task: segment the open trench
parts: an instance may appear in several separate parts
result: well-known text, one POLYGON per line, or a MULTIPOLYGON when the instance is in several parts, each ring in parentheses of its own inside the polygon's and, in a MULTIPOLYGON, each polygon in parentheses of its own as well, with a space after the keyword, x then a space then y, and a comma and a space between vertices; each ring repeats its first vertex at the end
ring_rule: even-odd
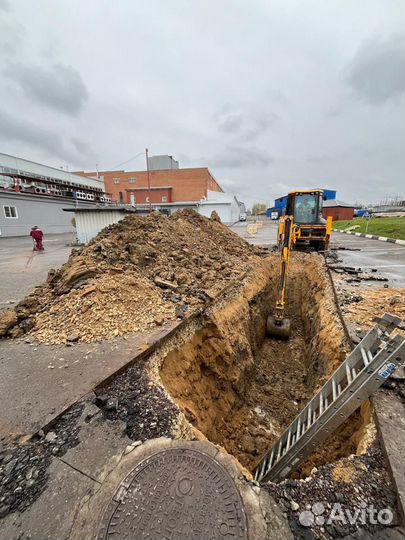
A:
MULTIPOLYGON (((184 414, 197 437, 207 439, 222 446, 250 471, 308 401, 347 355, 349 347, 338 313, 332 289, 323 258, 319 254, 293 253, 288 284, 287 314, 292 320, 292 335, 288 341, 265 337, 265 320, 274 305, 277 264, 276 256, 267 257, 240 291, 210 311, 205 322, 187 340, 165 353, 159 367, 160 380, 172 399, 184 414)), ((365 419, 356 412, 310 461, 301 467, 301 474, 309 473, 312 467, 356 451, 369 416, 365 419)))

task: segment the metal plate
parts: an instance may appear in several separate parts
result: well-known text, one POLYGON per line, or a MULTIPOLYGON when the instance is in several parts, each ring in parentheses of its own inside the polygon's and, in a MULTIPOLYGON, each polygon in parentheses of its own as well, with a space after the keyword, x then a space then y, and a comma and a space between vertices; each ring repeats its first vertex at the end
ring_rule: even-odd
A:
POLYGON ((144 539, 203 540, 214 539, 247 538, 247 529, 245 512, 241 498, 234 482, 225 468, 217 461, 204 452, 187 448, 175 448, 161 451, 144 460, 126 477, 117 490, 103 518, 103 523, 98 536, 98 540, 114 539, 144 539))

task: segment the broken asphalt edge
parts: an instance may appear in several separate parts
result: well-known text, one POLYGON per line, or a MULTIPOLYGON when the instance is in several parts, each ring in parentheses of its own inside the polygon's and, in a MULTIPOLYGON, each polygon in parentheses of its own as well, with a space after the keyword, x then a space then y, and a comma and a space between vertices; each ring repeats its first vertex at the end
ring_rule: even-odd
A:
MULTIPOLYGON (((401 525, 405 526, 405 514, 404 499, 398 488, 398 483, 396 478, 397 472, 394 462, 391 461, 388 449, 389 447, 385 439, 384 432, 381 427, 383 422, 380 416, 379 408, 375 405, 373 396, 370 396, 370 400, 372 404, 373 412, 379 440, 384 453, 387 468, 396 494, 397 502, 401 525)), ((340 306, 332 274, 329 267, 326 265, 337 307, 340 319, 342 323, 345 333, 348 338, 349 345, 352 350, 355 348, 355 344, 350 337, 350 333, 347 326, 342 312, 340 306)), ((402 241, 405 245, 405 241, 402 241)))
POLYGON ((348 231, 336 229, 332 229, 333 232, 337 232, 352 235, 369 239, 372 239, 386 242, 393 243, 401 245, 405 245, 405 240, 397 239, 374 235, 364 233, 360 233, 352 231, 348 231))

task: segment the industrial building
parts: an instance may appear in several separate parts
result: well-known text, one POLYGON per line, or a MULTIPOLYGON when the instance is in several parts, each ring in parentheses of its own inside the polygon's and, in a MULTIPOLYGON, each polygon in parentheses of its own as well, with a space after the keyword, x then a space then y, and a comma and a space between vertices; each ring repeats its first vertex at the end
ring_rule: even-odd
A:
MULTIPOLYGON (((225 194, 207 167, 181 169, 178 162, 171 156, 151 156, 148 160, 149 171, 122 171, 84 172, 74 173, 5 154, 0 154, 0 236, 6 237, 27 235, 33 225, 37 225, 47 234, 73 232, 72 214, 62 210, 89 209, 97 207, 108 207, 111 203, 134 208, 141 212, 148 211, 152 208, 170 215, 177 210, 185 208, 192 208, 203 215, 210 216, 213 209, 217 212, 223 222, 229 224, 237 222, 244 207, 234 196, 225 194)), ((110 212, 97 214, 98 226, 95 228, 101 230, 101 215, 106 225, 117 221, 117 216, 110 212)), ((89 236, 84 234, 82 240, 87 243, 89 236)), ((118 210, 121 219, 124 215, 123 210, 118 210)))
POLYGON ((328 200, 324 201, 323 205, 323 209, 322 213, 324 218, 331 216, 334 221, 347 220, 352 220, 354 216, 355 209, 353 204, 349 204, 335 199, 333 200, 328 200))
POLYGON ((224 193, 222 188, 207 167, 195 168, 179 168, 179 163, 170 156, 152 156, 148 159, 149 171, 126 171, 122 170, 93 172, 77 171, 76 174, 90 178, 101 178, 104 182, 106 191, 110 193, 113 200, 121 204, 141 205, 150 203, 154 204, 171 203, 196 202, 208 197, 208 191, 224 193))
POLYGON ((185 208, 192 208, 201 214, 209 217, 214 209, 223 223, 232 224, 239 220, 240 214, 246 211, 243 202, 239 201, 232 195, 226 194, 207 167, 193 168, 180 168, 179 162, 171 156, 165 155, 148 157, 148 165, 149 171, 126 171, 122 170, 91 172, 79 171, 75 173, 89 178, 98 177, 103 179, 107 190, 118 204, 130 205, 138 210, 145 211, 151 207, 168 215, 185 208))
POLYGON ((75 231, 70 221, 72 217, 62 211, 64 207, 93 207, 96 203, 104 205, 111 201, 110 195, 105 192, 103 180, 96 178, 85 178, 66 171, 9 155, 0 153, 0 236, 6 237, 15 236, 23 236, 29 233, 32 226, 38 225, 47 233, 59 233, 75 231))

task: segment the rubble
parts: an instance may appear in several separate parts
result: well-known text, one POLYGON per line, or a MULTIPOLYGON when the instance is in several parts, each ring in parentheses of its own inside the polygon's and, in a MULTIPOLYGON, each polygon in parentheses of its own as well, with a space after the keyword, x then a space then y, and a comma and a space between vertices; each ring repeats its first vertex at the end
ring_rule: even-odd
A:
POLYGON ((78 442, 79 427, 78 420, 83 411, 83 404, 77 404, 62 415, 50 431, 46 434, 41 430, 36 437, 30 439, 23 444, 17 442, 1 443, 0 448, 0 519, 13 512, 24 512, 39 496, 45 488, 48 480, 48 468, 53 456, 63 456, 69 448, 74 447, 78 442))
MULTIPOLYGON (((385 524, 370 520, 362 520, 360 509, 375 509, 376 513, 391 510, 394 517, 391 526, 396 524, 395 512, 396 502, 385 467, 384 459, 379 444, 375 443, 368 452, 361 456, 352 456, 341 459, 338 463, 326 465, 314 470, 312 475, 302 480, 289 479, 279 484, 264 484, 264 488, 272 495, 287 517, 295 538, 300 539, 322 538, 327 540, 334 538, 343 538, 357 531, 361 528, 377 535, 373 538, 383 538, 380 535, 385 524), (358 516, 355 520, 344 519, 347 515, 358 516), (299 503, 298 509, 295 500, 299 503)), ((372 538, 370 535, 363 538, 372 538)))

